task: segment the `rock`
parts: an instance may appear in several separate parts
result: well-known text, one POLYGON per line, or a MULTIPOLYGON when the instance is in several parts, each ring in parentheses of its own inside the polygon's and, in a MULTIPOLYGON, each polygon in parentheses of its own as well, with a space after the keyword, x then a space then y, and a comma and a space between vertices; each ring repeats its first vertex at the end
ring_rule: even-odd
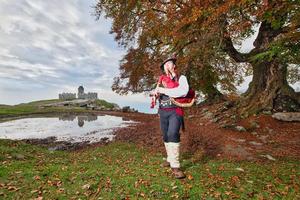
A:
POLYGON ((210 121, 213 122, 215 123, 219 121, 221 119, 218 117, 215 118, 210 121))
POLYGON ((114 107, 115 110, 121 110, 121 109, 118 104, 112 103, 114 107))
POLYGON ((242 126, 236 126, 235 128, 236 130, 241 132, 245 132, 247 130, 242 126))
POLYGON ((103 137, 103 139, 102 137, 100 141, 104 143, 105 143, 109 142, 109 138, 107 137, 103 137))
POLYGON ((255 121, 251 121, 250 123, 250 127, 253 129, 258 128, 260 127, 258 123, 255 121))
POLYGON ((266 110, 262 112, 263 114, 268 115, 272 115, 272 112, 270 110, 266 110))
POLYGON ((125 106, 122 108, 122 112, 139 112, 133 108, 130 108, 130 106, 125 106))
POLYGON ((250 133, 253 135, 257 135, 258 133, 254 131, 250 133))
POLYGON ((130 106, 125 106, 122 108, 122 112, 130 112, 130 106))
POLYGON ((263 143, 267 143, 267 138, 270 136, 266 135, 262 135, 264 136, 260 136, 259 139, 262 140, 263 143))
POLYGON ((242 143, 246 141, 245 139, 239 139, 231 138, 231 140, 242 143))
POLYGON ((274 114, 271 116, 275 119, 282 121, 290 121, 288 122, 295 121, 300 121, 300 112, 290 112, 282 113, 284 112, 279 112, 274 114))
POLYGON ((208 111, 208 112, 205 113, 204 117, 207 118, 212 119, 214 116, 214 114, 208 111))
POLYGON ((233 120, 236 120, 237 118, 237 116, 236 115, 232 115, 230 118, 233 120))
POLYGON ((224 128, 235 128, 236 124, 223 124, 219 127, 224 128))
POLYGON ((202 108, 202 113, 204 113, 208 111, 208 108, 204 108, 203 110, 202 108))
POLYGON ((274 130, 268 127, 266 127, 266 129, 270 135, 271 134, 275 131, 274 130))
POLYGON ((276 159, 270 155, 266 154, 267 155, 261 155, 261 157, 264 157, 272 161, 275 161, 276 159))
POLYGON ((262 144, 263 143, 259 143, 254 141, 250 141, 249 144, 257 146, 261 146, 262 144))

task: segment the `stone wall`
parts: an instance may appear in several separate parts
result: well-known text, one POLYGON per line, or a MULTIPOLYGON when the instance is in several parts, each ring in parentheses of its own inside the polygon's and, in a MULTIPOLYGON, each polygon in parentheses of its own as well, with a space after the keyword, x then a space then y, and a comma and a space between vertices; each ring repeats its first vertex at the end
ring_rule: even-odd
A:
POLYGON ((76 99, 76 93, 63 93, 59 94, 59 99, 66 100, 76 99))
POLYGON ((99 94, 90 92, 88 93, 78 93, 78 99, 98 99, 98 95, 99 94))

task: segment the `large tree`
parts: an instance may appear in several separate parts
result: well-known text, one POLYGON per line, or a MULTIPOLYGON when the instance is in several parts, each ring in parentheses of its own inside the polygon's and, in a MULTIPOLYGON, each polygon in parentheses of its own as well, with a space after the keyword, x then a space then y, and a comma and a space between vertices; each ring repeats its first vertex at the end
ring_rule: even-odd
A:
POLYGON ((121 62, 120 71, 120 76, 115 78, 113 89, 119 93, 140 92, 151 89, 155 81, 155 77, 159 72, 158 65, 165 56, 175 52, 179 56, 178 65, 189 77, 194 87, 202 91, 212 98, 220 94, 217 88, 217 83, 225 90, 234 90, 234 83, 242 81, 242 72, 247 71, 253 73, 253 79, 240 104, 244 111, 254 112, 264 109, 282 109, 295 110, 299 109, 300 95, 291 88, 287 81, 289 65, 295 70, 290 75, 293 80, 299 80, 300 48, 300 16, 299 11, 300 7, 299 0, 266 1, 246 0, 230 0, 226 1, 214 0, 184 1, 180 0, 146 1, 98 0, 95 10, 97 16, 104 15, 114 21, 111 32, 115 34, 115 38, 121 46, 129 50, 121 62), (255 32, 259 32, 254 42, 254 47, 249 53, 241 53, 234 46, 255 32))

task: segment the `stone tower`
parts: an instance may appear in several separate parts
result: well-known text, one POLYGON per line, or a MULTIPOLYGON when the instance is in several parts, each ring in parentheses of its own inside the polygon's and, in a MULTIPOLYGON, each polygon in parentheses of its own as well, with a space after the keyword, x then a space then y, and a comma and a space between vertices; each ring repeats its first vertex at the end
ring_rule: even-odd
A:
POLYGON ((78 98, 80 99, 84 99, 85 94, 84 96, 84 90, 83 86, 79 86, 78 91, 78 98))

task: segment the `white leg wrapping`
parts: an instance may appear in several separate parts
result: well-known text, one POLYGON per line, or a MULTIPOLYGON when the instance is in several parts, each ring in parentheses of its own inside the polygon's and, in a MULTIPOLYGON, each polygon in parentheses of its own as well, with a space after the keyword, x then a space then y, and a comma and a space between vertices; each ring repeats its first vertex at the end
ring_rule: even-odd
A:
POLYGON ((167 162, 171 163, 170 162, 170 152, 169 143, 165 143, 167 142, 164 143, 167 155, 167 162))
POLYGON ((168 155, 169 160, 171 168, 180 168, 179 155, 179 151, 180 143, 177 143, 169 142, 167 146, 169 154, 168 155))

